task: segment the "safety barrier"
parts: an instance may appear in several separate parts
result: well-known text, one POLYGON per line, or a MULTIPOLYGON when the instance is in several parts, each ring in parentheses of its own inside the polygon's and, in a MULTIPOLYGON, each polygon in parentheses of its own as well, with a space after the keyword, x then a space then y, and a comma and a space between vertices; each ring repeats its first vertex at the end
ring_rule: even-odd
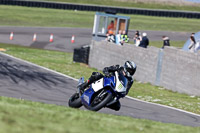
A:
POLYGON ((0 4, 7 5, 16 5, 20 6, 37 7, 47 8, 64 9, 72 10, 91 11, 95 11, 104 12, 108 10, 118 13, 127 14, 136 14, 153 16, 172 17, 176 17, 193 18, 200 18, 200 12, 192 12, 178 11, 160 10, 147 9, 131 8, 127 8, 113 7, 105 6, 89 5, 79 4, 65 3, 61 3, 38 1, 32 1, 14 0, 1 0, 0 3, 0 4))

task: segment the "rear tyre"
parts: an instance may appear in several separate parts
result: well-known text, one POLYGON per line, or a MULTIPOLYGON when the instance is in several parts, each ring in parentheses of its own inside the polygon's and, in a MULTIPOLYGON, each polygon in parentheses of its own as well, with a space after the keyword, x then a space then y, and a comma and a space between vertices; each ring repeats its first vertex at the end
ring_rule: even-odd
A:
POLYGON ((88 109, 93 111, 97 111, 106 106, 107 103, 110 102, 111 98, 112 100, 112 94, 107 92, 105 92, 105 94, 99 97, 95 97, 92 103, 91 102, 91 106, 87 107, 88 109))
POLYGON ((79 93, 74 93, 70 98, 68 102, 69 107, 76 108, 80 108, 82 105, 81 98, 79 97, 79 93))

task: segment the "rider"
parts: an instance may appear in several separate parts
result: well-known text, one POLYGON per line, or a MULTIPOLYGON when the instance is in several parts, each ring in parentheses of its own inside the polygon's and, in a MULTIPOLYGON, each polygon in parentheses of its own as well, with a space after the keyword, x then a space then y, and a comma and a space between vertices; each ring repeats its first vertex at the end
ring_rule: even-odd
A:
MULTIPOLYGON (((119 72, 117 73, 121 73, 127 78, 128 82, 126 95, 127 93, 128 95, 129 90, 131 87, 133 83, 133 79, 132 75, 133 76, 135 72, 137 67, 135 63, 131 61, 126 61, 124 65, 125 66, 114 65, 116 66, 105 67, 103 70, 104 75, 106 76, 110 76, 114 75, 115 71, 119 72)), ((97 72, 93 72, 91 76, 88 81, 87 81, 80 86, 80 89, 83 90, 95 81, 96 81, 102 78, 103 77, 104 77, 101 73, 97 72)), ((118 101, 115 103, 108 107, 112 109, 113 109, 117 111, 119 110, 121 106, 119 101, 118 101)))

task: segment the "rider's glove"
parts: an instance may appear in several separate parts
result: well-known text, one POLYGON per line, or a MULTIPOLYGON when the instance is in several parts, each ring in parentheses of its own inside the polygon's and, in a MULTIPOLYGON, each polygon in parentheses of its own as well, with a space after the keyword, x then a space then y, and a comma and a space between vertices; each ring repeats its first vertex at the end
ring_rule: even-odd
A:
POLYGON ((104 75, 105 74, 108 73, 108 68, 106 66, 103 70, 104 75))
POLYGON ((109 78, 110 74, 109 72, 105 72, 104 74, 107 78, 108 76, 109 78))

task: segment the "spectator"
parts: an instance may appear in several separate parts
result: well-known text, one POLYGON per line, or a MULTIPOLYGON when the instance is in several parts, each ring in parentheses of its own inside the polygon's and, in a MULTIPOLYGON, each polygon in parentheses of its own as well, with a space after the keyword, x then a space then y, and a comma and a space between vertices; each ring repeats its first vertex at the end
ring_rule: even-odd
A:
POLYGON ((107 28, 108 32, 110 30, 114 30, 114 21, 112 20, 108 26, 107 28))
POLYGON ((196 42, 195 38, 195 33, 191 33, 191 37, 192 35, 194 38, 195 43, 196 42))
POLYGON ((138 30, 135 32, 135 35, 133 39, 134 41, 134 43, 137 47, 138 45, 137 46, 139 40, 139 43, 141 41, 141 37, 138 30))
POLYGON ((119 32, 115 37, 115 40, 117 41, 115 41, 117 45, 121 45, 121 35, 122 31, 120 29, 119 32))
POLYGON ((162 48, 163 50, 165 46, 170 46, 170 41, 169 37, 164 36, 162 37, 163 41, 163 45, 162 48))
MULTIPOLYGON (((196 41, 195 36, 195 33, 191 33, 191 36, 195 37, 193 39, 194 39, 193 42, 195 42, 194 51, 194 52, 198 52, 196 51, 200 50, 200 39, 196 41)), ((192 40, 191 43, 192 45, 192 40)), ((191 49, 191 51, 192 51, 192 50, 191 49)))
POLYGON ((122 46, 124 43, 128 43, 129 41, 128 34, 127 36, 126 31, 123 31, 121 37, 121 42, 122 46))
POLYGON ((194 36, 191 35, 190 38, 191 43, 190 44, 188 47, 190 52, 195 52, 195 48, 196 42, 194 36))
POLYGON ((115 35, 114 35, 112 30, 109 30, 107 36, 107 40, 108 42, 112 42, 115 43, 115 35))
POLYGON ((147 47, 149 44, 149 39, 147 37, 147 33, 143 33, 142 35, 143 35, 142 39, 139 45, 140 47, 147 48, 147 47))
POLYGON ((136 41, 135 46, 137 46, 138 47, 141 41, 142 40, 138 37, 137 39, 136 37, 136 41))

